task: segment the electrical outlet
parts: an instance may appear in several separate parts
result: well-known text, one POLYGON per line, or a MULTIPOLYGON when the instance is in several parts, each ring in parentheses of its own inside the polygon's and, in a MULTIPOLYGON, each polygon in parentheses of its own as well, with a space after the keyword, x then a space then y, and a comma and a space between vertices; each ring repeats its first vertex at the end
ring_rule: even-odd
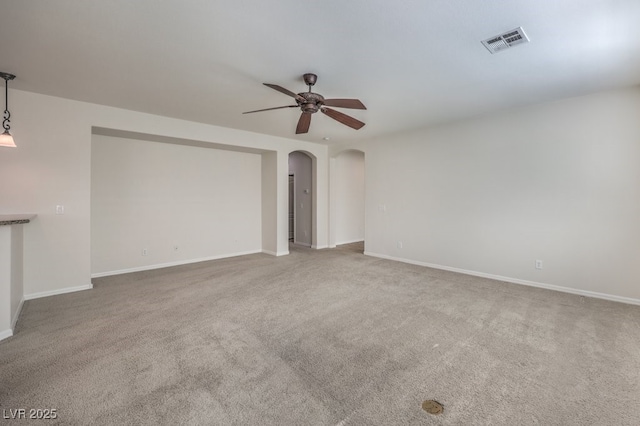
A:
POLYGON ((403 248, 403 244, 402 241, 398 241, 397 244, 398 249, 402 249, 403 248))
POLYGON ((142 256, 147 256, 148 254, 148 250, 145 248, 143 248, 142 251, 142 256))
POLYGON ((64 214, 64 205, 56 205, 56 215, 60 215, 64 214))
POLYGON ((543 261, 541 260, 536 260, 535 263, 535 268, 541 270, 539 269, 543 269, 543 261))

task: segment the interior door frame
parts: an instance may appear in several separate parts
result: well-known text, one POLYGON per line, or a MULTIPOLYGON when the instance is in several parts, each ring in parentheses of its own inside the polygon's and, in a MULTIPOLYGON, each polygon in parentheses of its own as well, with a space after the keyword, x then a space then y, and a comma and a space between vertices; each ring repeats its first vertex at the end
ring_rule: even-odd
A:
POLYGON ((289 216, 288 225, 290 228, 288 232, 289 237, 289 241, 295 243, 296 239, 296 191, 296 182, 294 173, 289 173, 289 210, 288 212, 289 216))

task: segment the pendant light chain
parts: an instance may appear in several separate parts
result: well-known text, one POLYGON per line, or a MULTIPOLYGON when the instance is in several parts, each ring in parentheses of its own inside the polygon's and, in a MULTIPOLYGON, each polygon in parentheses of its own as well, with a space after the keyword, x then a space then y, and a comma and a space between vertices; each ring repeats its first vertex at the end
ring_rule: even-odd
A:
POLYGON ((5 76, 5 108, 4 113, 3 128, 7 131, 11 130, 10 129, 10 115, 11 115, 8 109, 8 82, 9 78, 5 76))
POLYGON ((10 120, 11 114, 8 108, 8 81, 14 79, 15 75, 8 73, 0 72, 0 78, 5 79, 5 107, 2 125, 3 131, 0 135, 0 147, 6 147, 15 148, 16 146, 14 139, 10 132, 10 120))

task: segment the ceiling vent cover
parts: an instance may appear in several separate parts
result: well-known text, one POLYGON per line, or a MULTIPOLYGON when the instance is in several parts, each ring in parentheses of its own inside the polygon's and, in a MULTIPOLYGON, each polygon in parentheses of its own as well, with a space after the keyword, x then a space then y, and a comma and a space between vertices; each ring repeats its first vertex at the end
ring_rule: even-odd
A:
POLYGON ((519 27, 515 29, 482 41, 482 44, 493 54, 517 45, 530 42, 522 27, 519 27))

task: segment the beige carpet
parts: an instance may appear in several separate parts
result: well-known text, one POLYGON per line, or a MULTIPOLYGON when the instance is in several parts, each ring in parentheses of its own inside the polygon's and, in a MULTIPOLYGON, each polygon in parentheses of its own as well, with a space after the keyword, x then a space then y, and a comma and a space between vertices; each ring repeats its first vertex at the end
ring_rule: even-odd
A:
POLYGON ((0 343, 0 414, 19 408, 56 408, 59 419, 35 424, 140 424, 301 425, 393 425, 416 424, 470 425, 640 425, 640 307, 520 286, 367 257, 351 246, 330 250, 292 249, 292 255, 278 258, 260 254, 139 273, 96 279, 93 290, 30 301, 25 304, 15 336, 0 343), (425 399, 435 399, 444 405, 444 413, 434 417, 420 408, 425 399))

